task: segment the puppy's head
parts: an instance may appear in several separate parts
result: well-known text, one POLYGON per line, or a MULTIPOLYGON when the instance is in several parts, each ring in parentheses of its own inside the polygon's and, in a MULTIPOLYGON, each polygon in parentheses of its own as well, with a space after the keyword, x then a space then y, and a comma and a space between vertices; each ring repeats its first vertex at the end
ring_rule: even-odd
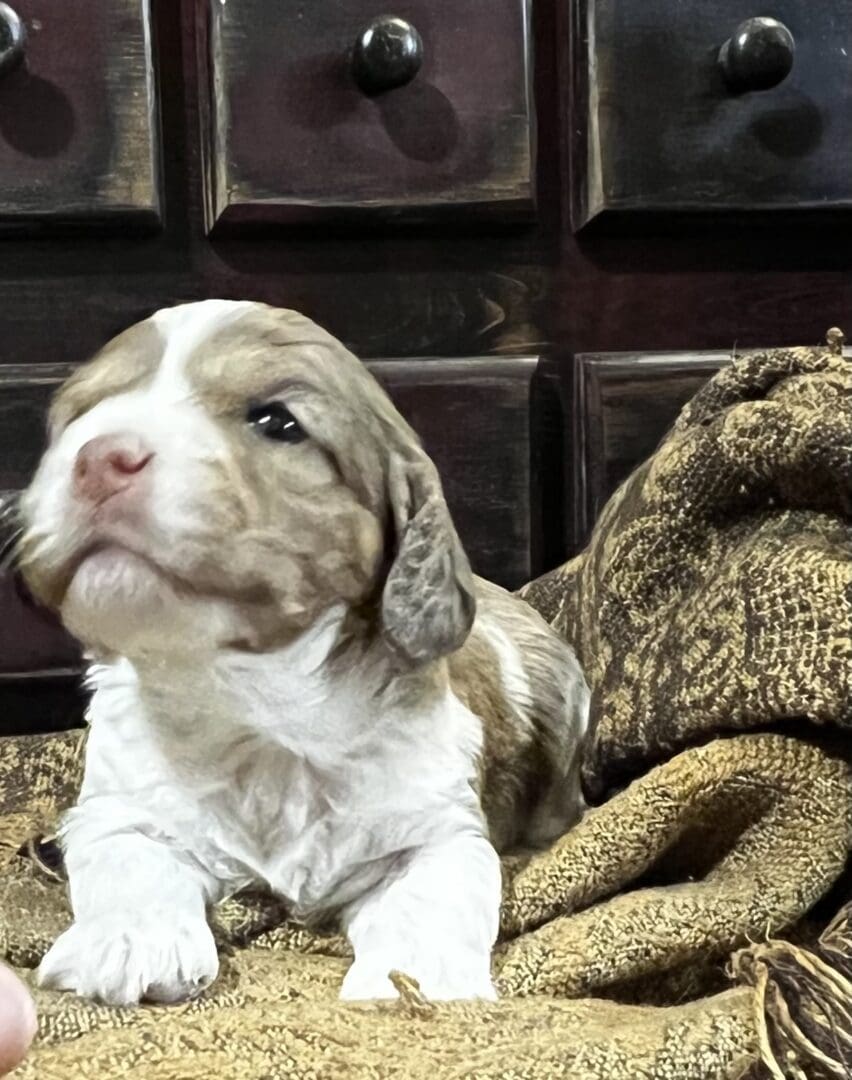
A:
POLYGON ((436 471, 414 435, 370 374, 338 341, 299 314, 248 302, 210 301, 163 310, 115 339, 60 390, 51 409, 49 446, 22 504, 25 532, 20 545, 20 565, 34 593, 61 613, 70 629, 92 649, 128 655, 187 652, 206 644, 264 648, 292 638, 310 627, 323 612, 340 603, 365 610, 396 652, 416 663, 450 653, 463 642, 474 616, 471 572, 450 519, 436 471))

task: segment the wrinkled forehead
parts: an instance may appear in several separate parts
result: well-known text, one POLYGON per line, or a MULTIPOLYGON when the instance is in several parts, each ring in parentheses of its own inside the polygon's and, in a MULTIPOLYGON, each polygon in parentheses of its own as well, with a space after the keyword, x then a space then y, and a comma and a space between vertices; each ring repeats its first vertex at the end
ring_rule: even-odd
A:
POLYGON ((284 390, 289 384, 333 390, 360 365, 336 339, 301 314, 252 302, 232 301, 206 301, 163 310, 119 335, 66 383, 54 401, 50 419, 60 425, 90 410, 103 399, 147 387, 162 401, 193 399, 217 414, 244 406, 245 402, 284 390))

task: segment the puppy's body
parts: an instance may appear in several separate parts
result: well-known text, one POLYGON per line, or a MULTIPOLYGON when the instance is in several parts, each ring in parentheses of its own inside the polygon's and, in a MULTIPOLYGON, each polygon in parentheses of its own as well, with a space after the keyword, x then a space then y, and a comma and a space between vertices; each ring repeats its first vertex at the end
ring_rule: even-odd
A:
POLYGON ((34 587, 55 604, 96 655, 84 786, 62 833, 76 923, 55 945, 42 965, 42 980, 108 1001, 173 1000, 195 993, 216 975, 217 962, 205 906, 250 883, 266 883, 305 919, 339 911, 357 956, 344 984, 345 997, 388 996, 390 969, 408 971, 435 997, 492 996, 488 959, 497 929, 500 888, 497 848, 549 839, 571 824, 582 811, 574 760, 585 721, 586 690, 572 653, 530 609, 501 590, 470 578, 430 464, 388 402, 340 345, 300 317, 254 305, 213 303, 168 311, 137 327, 118 354, 107 352, 60 397, 53 442, 28 497, 23 561, 34 587), (264 471, 251 456, 255 444, 218 423, 219 397, 245 405, 281 387, 316 444, 275 447, 264 471), (309 393, 316 367, 331 385, 344 374, 360 431, 336 431, 333 409, 309 393), (92 475, 88 446, 119 431, 135 455, 118 478, 92 475), (230 355, 238 360, 218 383, 212 376, 230 355), (342 370, 322 370, 328 352, 342 370), (386 536, 395 535, 389 568, 386 536))

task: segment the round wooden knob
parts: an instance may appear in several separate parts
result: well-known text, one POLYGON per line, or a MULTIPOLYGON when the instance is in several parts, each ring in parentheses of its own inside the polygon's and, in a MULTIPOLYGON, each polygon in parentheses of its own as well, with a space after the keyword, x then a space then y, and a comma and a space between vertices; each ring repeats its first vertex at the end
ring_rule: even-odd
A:
POLYGON ((740 24, 732 36, 721 48, 719 61, 729 86, 737 92, 768 90, 780 84, 789 74, 793 67, 795 52, 795 41, 792 34, 784 24, 771 17, 755 17, 747 20, 740 24))
POLYGON ((375 95, 403 86, 412 81, 420 70, 423 60, 423 42, 415 26, 405 20, 394 16, 383 16, 374 20, 358 36, 352 53, 352 76, 359 87, 365 94, 375 95))
POLYGON ((0 75, 4 74, 18 66, 24 58, 27 34, 25 25, 16 12, 8 4, 0 2, 0 75))

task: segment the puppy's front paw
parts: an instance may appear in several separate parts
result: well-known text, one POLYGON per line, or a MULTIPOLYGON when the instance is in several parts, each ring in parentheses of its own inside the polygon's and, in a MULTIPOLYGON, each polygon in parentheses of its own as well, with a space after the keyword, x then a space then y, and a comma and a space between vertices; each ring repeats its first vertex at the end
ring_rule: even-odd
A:
POLYGON ((388 976, 391 971, 396 970, 416 980, 424 996, 432 1001, 477 999, 492 1001, 497 999, 490 972, 490 957, 466 952, 452 957, 447 954, 430 956, 400 955, 394 959, 392 955, 357 957, 344 978, 341 990, 341 999, 355 1001, 392 999, 399 996, 388 976))
POLYGON ((218 972, 218 955, 212 934, 204 919, 181 917, 170 910, 147 912, 119 912, 100 919, 74 923, 54 944, 43 959, 38 972, 39 983, 42 987, 71 991, 110 1005, 125 1006, 138 1004, 142 999, 163 1003, 172 1003, 194 997, 214 980, 218 972))

